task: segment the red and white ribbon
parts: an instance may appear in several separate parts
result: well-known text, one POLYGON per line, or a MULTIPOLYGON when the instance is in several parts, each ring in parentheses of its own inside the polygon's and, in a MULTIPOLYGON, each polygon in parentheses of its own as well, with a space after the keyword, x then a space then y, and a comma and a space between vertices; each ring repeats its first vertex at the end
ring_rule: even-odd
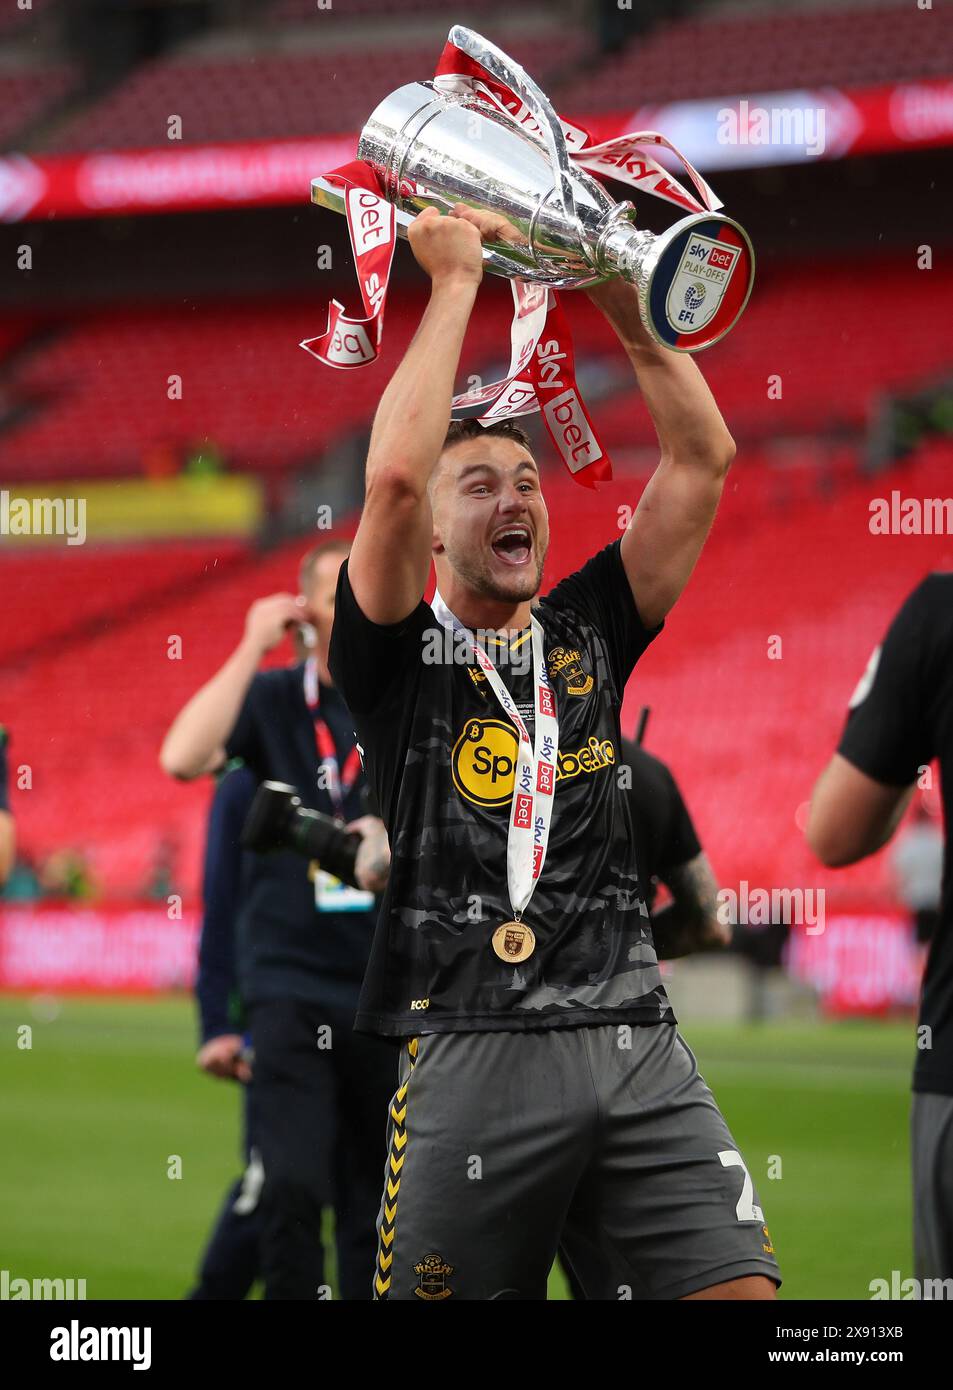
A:
POLYGON ((535 617, 531 618, 534 704, 534 736, 531 740, 524 720, 492 661, 483 648, 449 609, 439 593, 435 591, 431 607, 438 621, 455 632, 463 634, 468 650, 474 655, 503 710, 516 728, 518 745, 507 838, 507 885, 514 915, 519 919, 528 905, 543 870, 552 820, 556 781, 559 729, 555 695, 546 667, 542 626, 535 617))
POLYGON ((344 189, 346 217, 364 308, 364 317, 351 317, 337 300, 331 300, 325 332, 303 342, 299 345, 330 367, 345 369, 359 368, 375 360, 379 353, 383 327, 383 317, 396 239, 396 212, 394 206, 383 197, 373 170, 363 160, 354 162, 326 176, 327 181, 344 189))
MULTIPOLYGON (((483 423, 540 412, 556 447, 575 480, 588 487, 612 477, 611 462, 601 444, 576 384, 571 333, 556 290, 536 282, 515 278, 511 280, 514 301, 509 369, 502 379, 453 398, 453 409, 458 412, 482 408, 477 418, 483 423)), ((396 236, 395 208, 385 199, 374 171, 362 161, 355 161, 324 177, 344 190, 347 220, 363 301, 364 317, 349 315, 337 300, 331 301, 326 331, 300 345, 330 367, 349 369, 366 366, 379 356, 384 312, 396 236)), ((666 138, 655 131, 632 132, 593 146, 588 130, 559 118, 571 160, 593 175, 609 176, 693 212, 714 211, 723 206, 704 179, 666 138), (646 147, 667 148, 682 162, 698 195, 691 193, 649 153, 646 147)), ((468 93, 489 104, 543 144, 543 135, 535 118, 516 93, 485 70, 481 64, 448 42, 438 63, 433 86, 445 92, 468 93)))
MULTIPOLYGON (((627 133, 596 145, 591 144, 591 135, 586 129, 559 117, 570 159, 588 172, 610 176, 639 190, 670 201, 687 210, 697 212, 718 210, 722 205, 710 187, 679 150, 658 132, 648 131, 627 133), (645 145, 668 148, 681 162, 698 191, 697 199, 643 149, 645 145)), ((448 41, 438 63, 434 85, 440 90, 457 94, 468 92, 493 106, 539 142, 544 144, 542 132, 533 114, 510 88, 487 72, 477 61, 448 41)))

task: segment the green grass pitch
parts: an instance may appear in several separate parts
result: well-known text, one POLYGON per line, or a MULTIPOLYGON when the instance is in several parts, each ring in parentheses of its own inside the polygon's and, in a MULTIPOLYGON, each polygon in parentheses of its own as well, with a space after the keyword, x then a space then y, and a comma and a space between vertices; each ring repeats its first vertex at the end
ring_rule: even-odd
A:
MULTIPOLYGON (((88 1298, 181 1298, 191 1282, 200 1249, 227 1184, 238 1174, 238 1090, 196 1073, 193 1006, 185 997, 156 1000, 39 1000, 0 995, 0 1265, 13 1277, 86 1278, 88 1298), (167 1177, 171 1155, 181 1158, 181 1180, 167 1177), (17 1046, 22 1024, 33 1029, 30 1049, 17 1046)), ((911 1274, 908 1138, 909 1080, 914 1044, 913 1023, 843 1023, 694 1026, 682 1026, 755 1178, 784 1277, 782 1297, 813 1300, 868 1298, 871 1279, 911 1274)), ((565 1297, 562 1276, 554 1270, 549 1296, 565 1297)))

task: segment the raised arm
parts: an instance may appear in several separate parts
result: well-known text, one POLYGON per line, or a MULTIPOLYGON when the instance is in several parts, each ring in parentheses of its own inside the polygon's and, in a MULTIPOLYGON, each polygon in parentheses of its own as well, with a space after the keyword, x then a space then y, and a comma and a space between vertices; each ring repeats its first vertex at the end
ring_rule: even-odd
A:
POLYGON ((647 485, 621 544, 622 558, 639 614, 647 627, 654 627, 667 615, 686 585, 712 525, 735 447, 713 397, 692 357, 661 347, 647 333, 640 319, 635 289, 616 277, 587 291, 616 332, 633 367, 639 387, 654 424, 661 449, 660 462, 647 485))
POLYGON ((432 538, 432 519, 427 487, 440 454, 449 423, 454 380, 466 329, 482 274, 482 248, 479 230, 464 219, 426 208, 412 223, 408 239, 418 262, 431 278, 431 298, 410 346, 381 398, 373 425, 366 468, 366 497, 359 525, 348 561, 348 577, 358 605, 372 622, 393 625, 409 615, 421 601, 429 573, 432 538))
POLYGON ((281 641, 289 627, 307 617, 303 598, 285 594, 277 594, 254 602, 249 610, 242 640, 220 669, 180 710, 164 739, 160 753, 160 765, 166 773, 181 780, 191 780, 219 766, 225 759, 224 746, 236 724, 248 689, 264 655, 281 641))

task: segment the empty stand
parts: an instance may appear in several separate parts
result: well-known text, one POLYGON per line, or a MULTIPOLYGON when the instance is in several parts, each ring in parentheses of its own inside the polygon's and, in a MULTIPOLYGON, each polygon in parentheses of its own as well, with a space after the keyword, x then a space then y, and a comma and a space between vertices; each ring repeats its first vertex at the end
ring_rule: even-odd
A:
POLYGON ((641 40, 633 40, 624 50, 549 93, 567 113, 634 107, 647 103, 725 95, 744 95, 822 85, 856 86, 950 74, 951 64, 947 14, 907 5, 828 7, 807 8, 775 6, 760 14, 706 15, 703 9, 682 19, 663 23, 641 40))
MULTIPOLYGON (((376 400, 413 331, 423 305, 420 289, 402 285, 390 296, 382 359, 360 372, 332 372, 296 346, 324 327, 326 303, 206 305, 98 314, 77 322, 0 377, 7 398, 39 402, 33 412, 0 435, 0 449, 8 477, 137 474, 148 451, 159 444, 183 454, 210 439, 233 467, 280 470, 320 455, 344 436, 367 426, 376 400), (168 380, 181 376, 181 399, 170 399, 168 380)), ((953 363, 953 281, 938 271, 918 271, 912 254, 907 265, 894 259, 785 265, 785 271, 763 274, 740 325, 699 360, 734 434, 748 443, 780 435, 859 434, 878 395, 916 384, 953 363)), ((465 347, 460 378, 476 371, 485 381, 506 362, 509 292, 503 281, 487 278, 465 347)), ((600 432, 609 448, 651 445, 655 437, 647 415, 629 389, 593 407, 600 432)), ((618 348, 597 312, 580 293, 565 295, 578 349, 590 360, 607 353, 618 368, 618 348)), ((337 292, 353 303, 351 284, 337 292)))
POLYGON ((9 149, 15 145, 19 135, 27 130, 33 122, 65 96, 76 81, 76 72, 69 66, 64 64, 46 67, 33 67, 11 71, 0 70, 0 150, 9 149))
MULTIPOLYGON (((140 67, 102 101, 74 117, 57 131, 55 147, 66 150, 168 145, 168 119, 172 114, 182 117, 182 143, 305 137, 324 131, 341 133, 359 129, 380 99, 401 84, 431 78, 442 47, 442 41, 317 48, 305 53, 264 53, 229 59, 188 56, 161 58, 140 67)), ((564 63, 585 40, 572 31, 513 40, 511 54, 541 78, 555 65, 564 63)))

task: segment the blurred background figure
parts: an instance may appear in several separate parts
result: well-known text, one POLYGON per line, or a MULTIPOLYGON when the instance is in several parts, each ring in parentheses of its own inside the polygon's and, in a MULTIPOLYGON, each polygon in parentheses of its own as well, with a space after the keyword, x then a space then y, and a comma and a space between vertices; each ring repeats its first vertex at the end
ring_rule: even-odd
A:
POLYGON ((634 740, 623 738, 619 773, 630 773, 629 799, 634 835, 634 854, 652 923, 652 931, 658 959, 670 960, 685 955, 729 946, 732 929, 718 920, 716 879, 698 838, 692 819, 671 770, 634 740), (669 900, 656 910, 655 906, 660 883, 668 890, 669 900))
POLYGON ((242 1087, 242 1151, 245 1173, 230 1186, 202 1255, 197 1284, 188 1297, 194 1300, 245 1299, 260 1274, 259 1199, 264 1174, 260 1154, 255 1146, 252 1113, 251 1067, 247 1040, 242 1032, 242 1012, 238 989, 236 926, 247 881, 240 835, 258 785, 257 777, 237 759, 220 770, 209 814, 203 882, 203 910, 195 991, 199 1014, 200 1040, 197 1064, 209 1076, 238 1081, 242 1087))
POLYGON ((898 897, 910 912, 917 942, 925 945, 931 941, 938 923, 943 878, 944 842, 942 827, 930 812, 922 799, 915 799, 912 806, 912 816, 905 829, 899 833, 890 853, 891 868, 896 880, 898 897))
MULTIPOLYGON (((274 780, 297 788, 305 804, 346 821, 366 838, 382 837, 385 859, 362 883, 363 892, 348 888, 291 850, 244 856, 238 928, 238 981, 253 1054, 250 1094, 255 1148, 264 1169, 258 1223, 261 1274, 268 1299, 319 1299, 328 1296, 321 1217, 325 1208, 334 1208, 339 1290, 346 1299, 370 1299, 387 1114, 396 1070, 395 1051, 387 1042, 353 1032, 354 1016, 377 911, 374 895, 386 885, 387 842, 379 819, 366 815, 365 783, 350 716, 331 680, 327 660, 338 572, 350 545, 329 539, 311 548, 300 564, 298 598, 284 592, 256 602, 249 611, 242 641, 221 668, 179 712, 163 742, 161 760, 165 772, 188 781, 227 758, 240 757, 256 781, 274 780), (263 657, 305 622, 313 631, 311 655, 291 666, 258 671, 263 657)), ((241 1036, 227 1033, 206 1047, 225 1074, 243 1067, 241 1036)), ((228 872, 234 882, 239 867, 232 859, 228 872)))

